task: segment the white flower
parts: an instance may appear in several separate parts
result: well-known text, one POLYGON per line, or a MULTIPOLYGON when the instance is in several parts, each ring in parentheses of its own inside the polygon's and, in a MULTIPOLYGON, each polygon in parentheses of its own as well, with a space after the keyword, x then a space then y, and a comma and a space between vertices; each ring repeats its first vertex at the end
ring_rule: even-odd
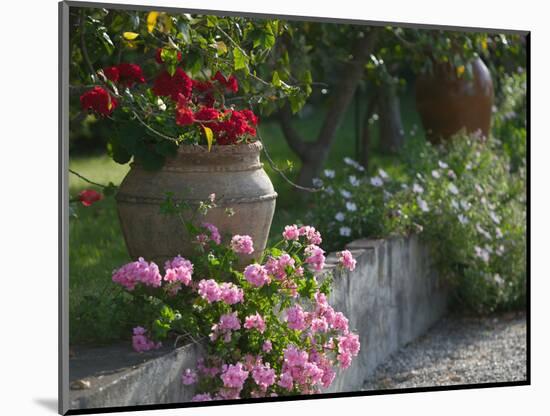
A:
POLYGON ((167 107, 166 105, 160 97, 157 100, 157 105, 160 111, 165 111, 167 107))
POLYGON ((316 187, 322 187, 323 185, 323 181, 319 178, 313 178, 312 181, 313 186, 316 187))
POLYGON ((492 237, 490 233, 484 229, 483 229, 479 223, 477 223, 476 226, 476 230, 477 230, 479 234, 483 235, 485 237, 490 240, 492 239, 492 237))
POLYGON ((351 185, 355 187, 359 186, 360 182, 358 178, 354 175, 350 175, 348 178, 351 185))
POLYGON ((379 187, 383 186, 383 181, 379 176, 375 176, 375 177, 370 178, 370 183, 372 186, 379 187))
POLYGON ((334 178, 335 176, 335 172, 334 170, 326 169, 325 168, 324 173, 325 177, 330 178, 334 178))
POLYGON ((480 258, 486 263, 489 261, 490 257, 489 252, 484 249, 479 247, 480 246, 475 246, 474 249, 475 251, 475 255, 480 258))
POLYGON ((422 194, 424 191, 423 187, 419 185, 416 183, 414 183, 412 189, 414 193, 422 194))
POLYGON ((325 192, 330 195, 334 195, 334 190, 331 186, 327 186, 329 187, 325 188, 325 192))
POLYGON ((496 227, 495 232, 497 238, 499 238, 499 239, 503 237, 503 235, 502 230, 498 227, 496 227))
POLYGON ((493 278, 495 282, 498 286, 502 286, 504 284, 504 280, 499 274, 495 274, 493 277, 493 278))
POLYGON ((490 211, 489 215, 495 224, 500 224, 500 219, 496 213, 492 211, 490 211))
POLYGON ((344 236, 349 237, 351 234, 351 229, 349 227, 345 226, 344 227, 340 227, 339 232, 341 236, 344 236))
POLYGON ((466 171, 467 170, 471 170, 472 168, 472 167, 471 163, 467 163, 465 166, 466 171))
POLYGON ((499 245, 496 249, 496 251, 495 251, 498 256, 502 256, 504 253, 505 252, 504 245, 500 244, 502 245, 499 245))
POLYGON ((448 177, 453 180, 457 178, 457 177, 454 171, 452 170, 448 170, 447 173, 448 177))
POLYGON ((451 199, 451 205, 455 210, 459 210, 460 206, 459 205, 455 199, 451 199))
POLYGON ((345 217, 345 214, 343 212, 339 212, 335 214, 335 219, 340 222, 344 221, 345 217))
POLYGON ((407 184, 403 183, 401 185, 402 190, 403 189, 408 189, 409 187, 407 184))
POLYGON ((348 211, 353 212, 357 210, 357 207, 355 203, 353 202, 348 201, 347 203, 346 201, 346 208, 348 211))
POLYGON ((433 170, 431 173, 433 178, 438 179, 441 177, 440 172, 436 170, 433 170))
POLYGON ((453 194, 456 195, 458 195, 459 191, 457 187, 452 183, 449 183, 448 186, 449 191, 453 194))
POLYGON ((484 193, 483 192, 483 188, 478 184, 475 185, 475 190, 480 194, 484 193))
POLYGON ((343 161, 345 161, 343 162, 350 166, 355 166, 356 162, 352 159, 349 157, 344 157, 343 161))
POLYGON ((459 222, 464 225, 468 223, 469 221, 467 217, 462 214, 459 214, 458 217, 459 222))
POLYGON ((441 169, 446 169, 450 166, 448 164, 440 160, 439 159, 438 164, 441 169))
POLYGON ((417 178, 421 180, 423 179, 423 177, 421 173, 419 172, 417 172, 416 175, 417 178))
POLYGON ((422 212, 429 212, 429 207, 426 201, 424 200, 419 196, 417 198, 417 203, 422 212))
POLYGON ((389 178, 389 176, 387 172, 382 169, 379 169, 378 172, 378 176, 384 180, 390 179, 389 178))
POLYGON ((464 200, 461 200, 460 203, 461 207, 466 211, 468 211, 470 209, 471 205, 468 201, 464 200))
POLYGON ((341 189, 340 192, 343 197, 347 199, 351 197, 351 193, 348 191, 344 189, 341 189))

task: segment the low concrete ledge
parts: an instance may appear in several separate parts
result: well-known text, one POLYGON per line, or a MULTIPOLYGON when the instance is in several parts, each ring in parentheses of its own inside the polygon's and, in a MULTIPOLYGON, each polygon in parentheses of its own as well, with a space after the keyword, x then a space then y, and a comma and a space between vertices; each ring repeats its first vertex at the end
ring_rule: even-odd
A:
MULTIPOLYGON (((430 254, 416 235, 405 238, 394 238, 379 240, 357 240, 347 245, 357 259, 356 269, 352 272, 341 272, 336 269, 337 256, 333 253, 327 257, 327 268, 334 270, 334 288, 330 300, 335 309, 344 313, 349 319, 351 328, 360 334, 361 351, 350 368, 338 374, 332 386, 327 392, 359 391, 367 377, 394 352, 426 331, 445 313, 447 301, 447 290, 432 268, 430 254)), ((202 351, 200 345, 192 344, 175 349, 167 347, 155 352, 139 354, 132 351, 129 343, 104 348, 76 350, 76 356, 70 359, 70 380, 88 380, 91 387, 81 390, 70 390, 71 409, 77 409, 167 403, 179 403, 189 401, 194 393, 192 387, 183 385, 180 379, 182 371, 186 368, 193 368, 202 351)))
POLYGON ((75 350, 75 357, 70 359, 70 378, 71 384, 82 385, 82 381, 89 382, 89 388, 81 389, 70 389, 70 409, 78 409, 169 403, 190 401, 193 395, 193 389, 181 383, 181 375, 183 370, 187 368, 194 368, 202 350, 201 344, 189 344, 176 348, 166 346, 159 350, 140 354, 132 350, 130 343, 125 343, 107 347, 79 349, 75 350))
MULTIPOLYGON (((360 335, 361 348, 360 353, 350 368, 338 374, 333 384, 327 392, 359 391, 365 379, 374 372, 375 368, 401 347, 423 334, 445 314, 447 303, 447 289, 432 267, 430 255, 425 245, 420 242, 418 236, 413 235, 406 238, 393 238, 381 240, 357 240, 347 245, 357 259, 356 269, 352 272, 341 272, 335 271, 334 288, 330 301, 336 310, 342 311, 349 319, 350 327, 360 335)), ((335 262, 335 256, 329 256, 327 260, 335 262)))

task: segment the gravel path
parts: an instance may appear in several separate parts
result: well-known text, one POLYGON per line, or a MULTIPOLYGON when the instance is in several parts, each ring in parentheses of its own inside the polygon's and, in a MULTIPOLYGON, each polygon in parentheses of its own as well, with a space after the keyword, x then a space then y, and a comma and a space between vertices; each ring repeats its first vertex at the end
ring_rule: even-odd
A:
POLYGON ((385 363, 379 366, 373 376, 366 380, 363 390, 388 389, 512 381, 526 380, 526 329, 525 316, 521 314, 508 314, 486 318, 462 318, 453 317, 445 318, 433 327, 428 333, 404 347, 396 353, 385 363))

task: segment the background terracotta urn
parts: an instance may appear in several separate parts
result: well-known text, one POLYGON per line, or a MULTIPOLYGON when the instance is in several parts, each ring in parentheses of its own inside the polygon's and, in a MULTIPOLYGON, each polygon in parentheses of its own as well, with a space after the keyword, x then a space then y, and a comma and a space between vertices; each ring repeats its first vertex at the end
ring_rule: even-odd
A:
POLYGON ((480 130, 484 138, 489 135, 494 94, 492 78, 488 69, 479 57, 471 62, 472 68, 472 77, 468 79, 464 74, 459 77, 455 68, 448 64, 435 64, 433 74, 423 74, 418 76, 416 82, 416 106, 422 120, 427 139, 434 144, 444 141, 463 128, 470 133, 480 130))
POLYGON ((159 171, 146 171, 137 163, 132 164, 131 169, 121 184, 116 198, 121 227, 130 256, 135 259, 141 256, 160 265, 167 259, 179 254, 183 256, 196 252, 195 247, 177 216, 162 214, 159 207, 166 197, 166 192, 172 192, 176 199, 185 201, 196 206, 199 201, 206 201, 211 193, 215 193, 217 207, 210 210, 206 216, 198 215, 197 222, 211 222, 218 227, 222 235, 246 234, 253 238, 255 251, 252 256, 257 255, 265 248, 274 212, 277 194, 260 161, 261 142, 255 142, 250 144, 219 146, 213 146, 210 152, 204 147, 196 145, 183 145, 179 147, 177 156, 168 160, 159 171), (236 213, 229 217, 224 210, 231 207, 236 213))

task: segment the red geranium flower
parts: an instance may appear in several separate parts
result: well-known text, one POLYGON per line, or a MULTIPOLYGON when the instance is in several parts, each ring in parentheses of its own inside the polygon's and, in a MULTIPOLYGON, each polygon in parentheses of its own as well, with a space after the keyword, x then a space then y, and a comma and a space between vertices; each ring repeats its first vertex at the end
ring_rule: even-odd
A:
POLYGON ((173 77, 166 70, 160 73, 155 80, 152 90, 155 95, 160 96, 166 96, 171 97, 174 101, 178 101, 179 94, 182 94, 187 100, 191 96, 192 90, 193 82, 181 68, 177 68, 173 77))
POLYGON ((183 103, 182 104, 181 100, 177 107, 176 112, 176 124, 180 125, 181 126, 190 125, 194 123, 195 121, 195 117, 192 110, 183 103))
POLYGON ((196 112, 195 113, 195 119, 202 121, 213 120, 215 120, 219 118, 220 114, 216 109, 209 107, 203 107, 196 112))
POLYGON ((117 106, 117 100, 108 93, 104 88, 97 86, 96 85, 93 89, 88 91, 81 95, 80 100, 82 108, 85 111, 90 109, 104 116, 107 116, 111 114, 117 106))
POLYGON ((120 75, 119 82, 123 85, 128 87, 132 87, 136 83, 144 83, 145 81, 141 67, 139 65, 128 63, 122 63, 117 66, 120 75))
POLYGON ((237 92, 238 90, 238 82, 235 76, 233 75, 226 79, 220 71, 217 71, 213 78, 212 79, 217 81, 221 84, 227 89, 233 92, 237 92))
POLYGON ((103 72, 106 78, 115 83, 119 81, 120 73, 118 67, 114 66, 111 67, 105 68, 104 67, 103 72))
POLYGON ((85 206, 90 206, 94 203, 103 199, 103 195, 100 193, 92 189, 88 189, 81 191, 79 194, 79 201, 85 206))

